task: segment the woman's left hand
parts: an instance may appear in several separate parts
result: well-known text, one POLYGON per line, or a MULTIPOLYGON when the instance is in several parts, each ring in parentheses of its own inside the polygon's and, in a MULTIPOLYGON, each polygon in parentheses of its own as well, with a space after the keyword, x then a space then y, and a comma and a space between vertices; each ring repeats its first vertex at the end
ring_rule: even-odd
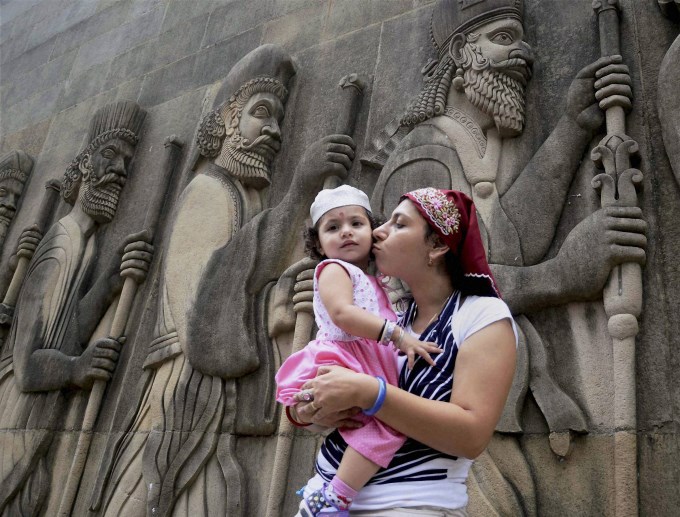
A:
POLYGON ((338 366, 321 366, 317 372, 317 377, 306 382, 301 389, 313 392, 313 400, 309 402, 300 402, 296 407, 299 417, 306 422, 310 422, 327 427, 360 427, 359 423, 350 418, 359 413, 362 407, 370 407, 378 394, 378 383, 376 379, 368 375, 357 373, 349 369, 338 366))

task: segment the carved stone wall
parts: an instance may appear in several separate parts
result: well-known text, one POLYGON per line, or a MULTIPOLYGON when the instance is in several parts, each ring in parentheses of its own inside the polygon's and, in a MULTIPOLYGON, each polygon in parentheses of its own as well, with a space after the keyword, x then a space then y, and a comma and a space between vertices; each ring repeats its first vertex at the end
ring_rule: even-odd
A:
MULTIPOLYGON (((342 76, 354 72, 368 79, 354 134, 357 157, 367 157, 377 136, 422 91, 422 67, 435 55, 429 32, 435 0, 5 0, 0 5, 0 156, 19 149, 33 157, 33 169, 24 186, 21 206, 8 230, 0 258, 0 293, 3 297, 14 274, 12 258, 22 231, 37 222, 47 180, 60 179, 75 156, 88 144, 88 125, 99 108, 120 100, 136 101, 147 113, 115 219, 97 231, 98 256, 91 278, 104 272, 126 236, 146 228, 150 203, 166 185, 165 173, 172 167, 166 140, 170 134, 185 144, 166 194, 154 240, 156 249, 148 276, 134 298, 115 375, 106 388, 75 495, 73 515, 87 515, 107 450, 129 430, 128 416, 137 410, 144 362, 155 339, 158 309, 164 302, 164 262, 182 194, 207 164, 194 143, 200 121, 233 93, 224 91, 230 71, 245 55, 264 44, 276 44, 294 60, 295 75, 288 81, 281 145, 271 167, 272 185, 257 199, 243 187, 230 187, 252 206, 246 220, 265 207, 280 207, 291 185, 303 177, 309 180, 299 201, 302 212, 319 185, 304 175, 305 151, 318 144, 318 137, 333 134, 347 104, 336 86, 342 76)), ((644 177, 638 200, 648 226, 647 265, 642 269, 643 303, 635 345, 635 384, 639 515, 674 516, 680 504, 680 321, 676 315, 680 306, 680 194, 678 142, 678 0, 621 0, 621 52, 632 77, 633 105, 626 119, 626 133, 639 144, 639 164, 644 177)), ((539 307, 526 312, 526 318, 541 337, 553 379, 584 413, 587 432, 573 434, 568 455, 556 455, 544 413, 530 392, 520 409, 522 433, 497 435, 496 452, 512 441, 524 459, 531 482, 510 472, 510 489, 524 513, 542 515, 615 515, 617 502, 615 473, 614 356, 600 293, 591 300, 539 307)), ((524 0, 524 31, 536 62, 526 91, 525 128, 518 137, 503 139, 496 189, 502 197, 556 127, 567 106, 567 91, 577 72, 600 56, 599 26, 590 0, 556 1, 524 0)), ((240 467, 243 481, 238 511, 245 515, 265 514, 278 440, 272 415, 236 427, 216 426, 229 444, 215 450, 221 469, 206 467, 202 475, 227 476, 240 467), (227 461, 233 448, 236 462, 227 461)), ((262 317, 287 305, 273 286, 286 268, 301 258, 301 243, 282 242, 275 262, 251 250, 263 274, 256 278, 236 251, 221 256, 244 280, 242 304, 257 313, 255 329, 259 358, 275 365, 292 350, 292 331, 285 324, 277 335, 262 317)), ((539 263, 556 257, 571 231, 600 207, 600 196, 590 183, 597 171, 589 152, 604 136, 603 126, 580 149, 568 194, 548 251, 533 262, 539 263)), ((43 515, 57 515, 81 427, 88 391, 65 390, 72 409, 56 429, 47 456, 52 468, 43 515)), ((296 430, 281 515, 293 515, 298 500, 294 493, 311 474, 319 437, 296 430)), ((264 395, 253 396, 230 380, 221 384, 224 413, 264 407, 264 395)), ((379 182, 380 171, 354 159, 348 181, 370 193, 379 182)), ((493 500, 506 486, 480 483, 473 491, 491 500, 474 515, 488 515, 504 506, 493 500)), ((108 335, 115 306, 108 311, 91 338, 108 335)), ((531 208, 545 191, 526 188, 521 206, 531 208)), ((274 220, 267 229, 282 234, 293 230, 274 220)), ((71 208, 62 202, 51 217, 53 223, 71 208)), ((400 183, 388 184, 386 197, 399 195, 400 183)), ((205 298, 196 306, 209 309, 216 301, 205 298)), ((499 470, 513 471, 512 462, 499 470)))

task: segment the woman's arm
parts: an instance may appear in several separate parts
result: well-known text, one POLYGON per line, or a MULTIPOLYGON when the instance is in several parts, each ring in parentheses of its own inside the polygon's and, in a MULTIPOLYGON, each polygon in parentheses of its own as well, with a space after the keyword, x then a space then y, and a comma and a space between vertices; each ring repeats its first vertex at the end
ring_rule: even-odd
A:
MULTIPOLYGON (((516 350, 515 339, 510 322, 506 319, 491 324, 466 339, 458 353, 454 374, 454 382, 450 403, 425 399, 393 386, 388 386, 384 405, 376 415, 379 419, 405 435, 444 453, 471 458, 478 456, 489 442, 503 409, 514 375, 516 350)), ((312 421, 323 426, 333 422, 337 413, 355 406, 366 408, 372 407, 378 392, 378 383, 375 378, 337 367, 322 367, 319 371, 320 375, 303 386, 314 390, 314 407, 319 408, 316 412, 308 405, 298 405, 297 412, 301 421, 312 421)))

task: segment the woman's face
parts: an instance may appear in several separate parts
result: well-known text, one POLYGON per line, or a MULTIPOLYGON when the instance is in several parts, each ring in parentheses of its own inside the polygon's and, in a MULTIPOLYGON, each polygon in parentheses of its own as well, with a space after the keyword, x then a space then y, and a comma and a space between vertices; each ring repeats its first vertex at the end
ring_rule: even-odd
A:
POLYGON ((426 238, 427 223, 410 200, 404 199, 395 209, 387 222, 373 231, 373 235, 376 241, 373 246, 373 250, 378 268, 384 275, 397 277, 408 282, 409 275, 427 266, 428 256, 428 245, 426 238))

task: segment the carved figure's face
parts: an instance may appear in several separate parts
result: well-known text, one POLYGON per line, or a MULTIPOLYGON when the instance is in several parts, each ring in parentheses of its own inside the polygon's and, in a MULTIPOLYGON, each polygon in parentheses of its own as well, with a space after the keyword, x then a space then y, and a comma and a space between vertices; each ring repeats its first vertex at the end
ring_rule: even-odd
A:
POLYGON ((492 117, 502 137, 516 136, 523 130, 525 101, 524 91, 530 77, 533 60, 530 47, 523 40, 523 27, 517 20, 508 19, 495 21, 482 26, 473 34, 468 35, 468 39, 458 51, 454 61, 464 69, 464 87, 467 97, 474 106, 492 117))
POLYGON ((325 213, 318 222, 318 231, 321 253, 329 258, 343 260, 363 269, 367 268, 373 241, 371 223, 364 208, 357 205, 349 205, 332 209, 325 213))
POLYGON ((382 274, 389 276, 393 276, 408 282, 412 275, 427 267, 429 246, 426 238, 428 225, 425 219, 421 216, 416 207, 410 200, 405 199, 394 209, 389 220, 374 230, 373 235, 376 241, 373 246, 373 250, 377 267, 382 274))
POLYGON ((0 181, 0 225, 7 227, 13 218, 16 212, 17 205, 23 189, 23 183, 14 178, 6 178, 0 181))
POLYGON ((526 85, 531 75, 530 69, 533 58, 530 46, 523 40, 524 31, 520 22, 514 19, 506 19, 492 22, 484 25, 474 32, 480 36, 475 42, 484 58, 490 61, 496 69, 516 79, 526 85))
POLYGON ((281 146, 281 137, 280 124, 284 115, 284 106, 276 95, 269 93, 255 93, 248 101, 243 109, 239 123, 238 128, 242 141, 243 150, 251 150, 266 157, 271 161, 279 150, 281 146))
MULTIPOLYGON (((227 170, 235 177, 254 188, 260 189, 269 185, 270 165, 281 146, 281 137, 280 124, 284 115, 284 107, 281 101, 275 94, 260 92, 252 95, 241 110, 238 121, 225 119, 228 128, 233 124, 233 129, 227 129, 227 137, 224 142, 215 163, 227 170)), ((234 116, 226 113, 225 117, 234 116)))
POLYGON ((127 175, 127 168, 135 150, 134 146, 122 139, 111 139, 103 144, 89 156, 85 158, 81 164, 83 175, 79 196, 84 211, 99 223, 105 223, 112 220, 116 211, 121 191, 126 181, 127 175))

